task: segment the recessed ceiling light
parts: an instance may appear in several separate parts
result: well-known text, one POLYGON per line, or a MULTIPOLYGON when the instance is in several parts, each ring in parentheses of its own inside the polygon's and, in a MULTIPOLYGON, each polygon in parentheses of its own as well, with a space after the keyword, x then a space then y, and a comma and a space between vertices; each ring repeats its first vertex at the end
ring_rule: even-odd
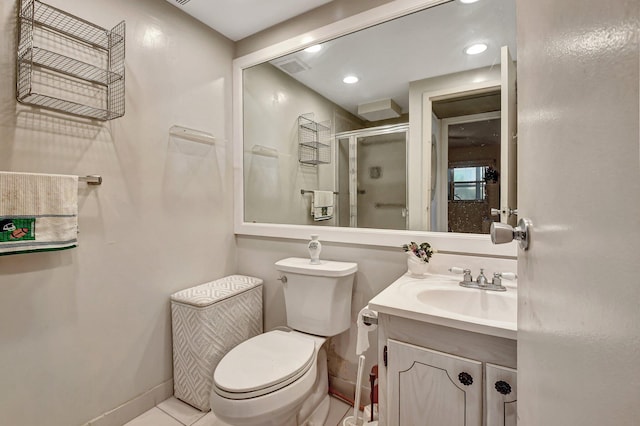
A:
POLYGON ((305 52, 314 53, 315 53, 321 50, 322 48, 323 47, 319 44, 315 44, 304 49, 305 52))
POLYGON ((487 50, 488 46, 486 44, 482 43, 479 43, 468 46, 464 51, 464 52, 469 55, 475 55, 483 52, 487 50))
POLYGON ((353 84, 359 81, 358 77, 351 75, 347 76, 343 79, 343 81, 344 83, 349 84, 353 84))
POLYGON ((467 4, 475 3, 476 2, 480 0, 458 0, 460 3, 467 4))

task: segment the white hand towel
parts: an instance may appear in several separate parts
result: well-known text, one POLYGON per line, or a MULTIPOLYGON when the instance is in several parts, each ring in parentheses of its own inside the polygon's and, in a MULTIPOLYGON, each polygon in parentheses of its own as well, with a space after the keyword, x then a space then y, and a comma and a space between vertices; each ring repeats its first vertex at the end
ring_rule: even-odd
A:
POLYGON ((78 204, 77 200, 78 180, 77 176, 0 172, 0 196, 2 200, 0 204, 0 255, 68 249, 77 246, 77 220, 78 204))
POLYGON ((334 205, 334 195, 332 191, 313 191, 313 198, 315 207, 328 207, 334 205))
POLYGON ((313 191, 311 211, 311 215, 313 216, 315 221, 327 220, 333 218, 334 204, 334 195, 332 191, 313 191))

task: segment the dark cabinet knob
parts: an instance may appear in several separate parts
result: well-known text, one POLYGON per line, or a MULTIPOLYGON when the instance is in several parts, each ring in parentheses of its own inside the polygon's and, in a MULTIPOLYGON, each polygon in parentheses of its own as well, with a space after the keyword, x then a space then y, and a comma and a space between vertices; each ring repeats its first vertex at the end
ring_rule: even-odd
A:
POLYGON ((473 383, 473 379, 471 375, 466 372, 461 372, 458 376, 459 381, 464 385, 467 386, 471 385, 473 383))
POLYGON ((510 394, 512 390, 510 385, 507 382, 503 381, 497 381, 495 384, 495 389, 501 394, 506 395, 510 394))

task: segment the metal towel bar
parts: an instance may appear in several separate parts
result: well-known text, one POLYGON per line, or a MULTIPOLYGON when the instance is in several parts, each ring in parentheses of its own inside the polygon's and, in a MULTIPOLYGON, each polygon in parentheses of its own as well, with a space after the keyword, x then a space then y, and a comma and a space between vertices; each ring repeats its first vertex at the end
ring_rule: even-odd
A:
POLYGON ((101 185, 102 183, 102 177, 99 175, 89 175, 85 176, 79 176, 78 180, 81 182, 85 182, 89 185, 101 185))
MULTIPOLYGON (((301 191, 300 191, 302 195, 306 194, 307 193, 312 193, 315 191, 311 190, 307 190, 301 189, 301 191)), ((339 194, 339 192, 335 192, 335 191, 332 193, 336 195, 339 194)))

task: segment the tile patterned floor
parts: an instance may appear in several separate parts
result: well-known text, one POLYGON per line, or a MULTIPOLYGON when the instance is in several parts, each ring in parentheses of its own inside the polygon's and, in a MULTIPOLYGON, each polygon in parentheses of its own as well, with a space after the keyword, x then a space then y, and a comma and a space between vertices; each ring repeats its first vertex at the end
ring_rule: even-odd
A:
MULTIPOLYGON (((175 398, 171 397, 123 426, 228 426, 227 424, 216 418, 213 412, 203 413, 175 398)), ((351 414, 352 407, 345 403, 331 396, 329 414, 324 426, 342 426, 343 419, 351 414)))

